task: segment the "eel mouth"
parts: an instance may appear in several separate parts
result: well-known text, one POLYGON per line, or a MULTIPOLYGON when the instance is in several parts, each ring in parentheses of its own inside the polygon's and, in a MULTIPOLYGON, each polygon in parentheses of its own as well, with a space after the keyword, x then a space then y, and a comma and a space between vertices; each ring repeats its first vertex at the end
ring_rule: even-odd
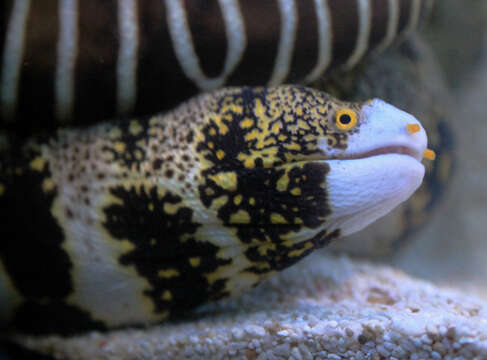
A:
POLYGON ((337 156, 332 159, 339 160, 351 160, 362 159, 382 155, 394 154, 405 155, 412 157, 418 161, 421 161, 423 157, 423 153, 419 150, 409 146, 403 145, 388 145, 367 151, 363 153, 357 154, 352 154, 344 156, 337 156))

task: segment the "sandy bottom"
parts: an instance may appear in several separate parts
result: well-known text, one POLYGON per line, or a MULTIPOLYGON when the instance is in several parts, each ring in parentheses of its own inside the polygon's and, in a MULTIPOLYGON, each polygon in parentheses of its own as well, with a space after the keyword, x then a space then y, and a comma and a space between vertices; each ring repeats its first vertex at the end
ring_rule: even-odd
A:
POLYGON ((109 334, 94 333, 65 340, 54 337, 41 340, 29 338, 18 339, 23 344, 62 359, 135 359, 139 360, 170 359, 375 359, 487 359, 487 302, 451 289, 437 287, 430 283, 412 278, 400 271, 363 262, 355 262, 345 258, 317 254, 268 280, 254 291, 239 298, 203 308, 195 321, 157 326, 144 331, 140 330, 115 331, 109 334))

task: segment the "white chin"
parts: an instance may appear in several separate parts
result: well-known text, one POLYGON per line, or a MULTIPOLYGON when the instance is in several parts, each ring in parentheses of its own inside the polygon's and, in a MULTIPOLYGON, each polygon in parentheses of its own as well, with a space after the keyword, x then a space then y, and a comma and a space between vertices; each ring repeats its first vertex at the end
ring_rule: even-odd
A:
POLYGON ((425 173, 425 168, 421 163, 411 156, 398 154, 386 154, 361 159, 347 160, 335 160, 327 161, 331 169, 327 181, 327 185, 332 213, 330 221, 331 229, 340 229, 343 236, 348 235, 360 230, 379 218, 385 215, 412 195, 421 184, 425 173))

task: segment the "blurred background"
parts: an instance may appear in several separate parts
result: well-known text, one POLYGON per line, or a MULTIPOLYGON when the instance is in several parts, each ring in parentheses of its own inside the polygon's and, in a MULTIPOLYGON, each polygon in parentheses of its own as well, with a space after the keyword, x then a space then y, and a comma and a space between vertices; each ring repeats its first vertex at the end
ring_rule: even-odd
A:
POLYGON ((450 91, 451 103, 448 107, 450 114, 447 118, 455 137, 455 173, 444 197, 425 227, 415 235, 393 258, 385 260, 413 275, 447 285, 464 288, 487 298, 487 43, 487 2, 476 0, 442 0, 437 2, 431 20, 423 31, 424 37, 431 46, 441 66, 444 79, 450 91))

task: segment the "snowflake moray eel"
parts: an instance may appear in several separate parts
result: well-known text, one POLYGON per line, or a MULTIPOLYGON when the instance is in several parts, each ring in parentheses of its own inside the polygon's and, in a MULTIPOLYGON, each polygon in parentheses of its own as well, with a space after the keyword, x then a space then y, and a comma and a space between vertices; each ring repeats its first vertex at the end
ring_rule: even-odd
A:
POLYGON ((431 1, 299 1, 279 0, 268 2, 221 0, 203 8, 200 2, 176 0, 139 2, 124 0, 106 2, 66 0, 40 2, 19 0, 6 2, 0 37, 1 60, 0 211, 2 222, 0 254, 0 318, 2 323, 18 331, 36 334, 69 333, 151 323, 178 316, 199 305, 240 293, 339 237, 358 231, 408 198, 421 183, 425 170, 421 162, 427 143, 426 133, 416 118, 377 99, 361 103, 342 102, 320 91, 296 85, 278 85, 284 82, 308 82, 337 67, 350 68, 374 48, 387 46, 394 38, 413 29, 431 1), (268 32, 261 27, 262 13, 273 16, 268 32), (117 41, 103 38, 103 48, 94 38, 103 30, 117 41), (189 21, 208 11, 211 23, 189 21), (49 15, 55 21, 43 28, 49 15), (206 89, 210 92, 187 99, 206 89), (224 85, 243 85, 215 90, 224 85), (201 28, 211 33, 206 39, 201 28), (270 44, 265 53, 261 44, 270 44), (116 116, 119 120, 101 121, 116 116), (260 84, 271 87, 248 87, 260 84))

